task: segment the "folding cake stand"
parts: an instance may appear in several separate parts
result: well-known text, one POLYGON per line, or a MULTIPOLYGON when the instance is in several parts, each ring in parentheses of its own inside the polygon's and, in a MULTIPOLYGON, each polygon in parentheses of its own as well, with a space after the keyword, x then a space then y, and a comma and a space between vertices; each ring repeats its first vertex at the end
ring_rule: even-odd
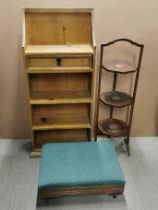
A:
POLYGON ((95 140, 97 140, 97 134, 101 132, 103 134, 109 137, 118 137, 123 136, 124 138, 124 142, 125 142, 128 154, 130 157, 130 149, 129 145, 131 126, 132 120, 135 101, 136 95, 139 76, 140 70, 143 51, 144 45, 140 44, 137 43, 129 39, 118 39, 105 44, 101 44, 100 66, 99 77, 99 83, 97 103, 96 126, 95 136, 95 140), (139 53, 138 58, 136 64, 127 60, 116 60, 114 57, 112 60, 103 62, 104 57, 109 53, 104 54, 104 49, 109 47, 110 46, 116 44, 120 42, 123 43, 127 42, 130 45, 132 45, 139 49, 139 53), (125 92, 120 91, 116 89, 117 81, 119 75, 122 74, 133 74, 131 73, 135 73, 135 79, 133 87, 133 91, 132 95, 130 95, 125 92), (102 73, 102 71, 107 71, 113 74, 113 84, 112 91, 104 92, 101 93, 102 73), (125 122, 119 119, 114 118, 113 115, 114 108, 123 108, 125 107, 130 107, 129 116, 127 122, 125 122), (109 118, 101 120, 98 120, 99 116, 99 107, 100 101, 103 105, 111 107, 110 108, 110 114, 109 118))

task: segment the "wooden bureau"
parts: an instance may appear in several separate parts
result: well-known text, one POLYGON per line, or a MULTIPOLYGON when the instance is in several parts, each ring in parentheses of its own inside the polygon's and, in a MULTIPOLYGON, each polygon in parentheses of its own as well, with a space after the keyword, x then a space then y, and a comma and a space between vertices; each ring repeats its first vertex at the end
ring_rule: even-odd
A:
POLYGON ((32 156, 36 156, 40 154, 40 149, 42 144, 50 142, 64 142, 85 141, 92 140, 93 134, 94 97, 95 62, 95 55, 96 49, 93 34, 92 9, 24 9, 23 22, 23 46, 22 44, 27 84, 31 126, 32 130, 32 156))

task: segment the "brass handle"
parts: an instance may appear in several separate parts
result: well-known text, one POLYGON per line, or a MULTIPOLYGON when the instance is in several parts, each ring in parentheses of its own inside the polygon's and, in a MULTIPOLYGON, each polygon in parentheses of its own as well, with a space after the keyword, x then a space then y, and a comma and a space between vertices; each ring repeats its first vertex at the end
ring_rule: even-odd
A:
POLYGON ((57 66, 61 66, 62 59, 59 57, 58 58, 57 56, 56 61, 57 66))

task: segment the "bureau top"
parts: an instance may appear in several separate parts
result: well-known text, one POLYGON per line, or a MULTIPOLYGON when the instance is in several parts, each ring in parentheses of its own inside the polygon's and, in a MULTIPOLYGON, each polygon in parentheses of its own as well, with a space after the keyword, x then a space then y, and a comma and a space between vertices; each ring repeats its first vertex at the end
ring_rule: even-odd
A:
POLYGON ((25 55, 34 55, 51 54, 62 54, 66 55, 73 54, 83 54, 87 55, 95 53, 94 52, 93 47, 92 49, 91 45, 86 44, 82 44, 80 45, 28 45, 25 50, 25 55))
POLYGON ((28 12, 33 13, 31 12, 36 13, 44 13, 42 12, 47 13, 51 13, 49 12, 58 13, 63 13, 61 12, 66 13, 89 13, 93 11, 93 8, 23 8, 23 9, 25 13, 28 12))
POLYGON ((81 45, 79 44, 95 46, 94 36, 93 38, 94 31, 93 33, 92 9, 74 9, 76 8, 56 9, 52 8, 46 9, 47 8, 41 9, 43 8, 35 9, 27 8, 22 11, 24 12, 23 17, 23 48, 27 48, 28 46, 39 45, 66 45, 65 50, 70 49, 66 46, 77 45, 81 45))

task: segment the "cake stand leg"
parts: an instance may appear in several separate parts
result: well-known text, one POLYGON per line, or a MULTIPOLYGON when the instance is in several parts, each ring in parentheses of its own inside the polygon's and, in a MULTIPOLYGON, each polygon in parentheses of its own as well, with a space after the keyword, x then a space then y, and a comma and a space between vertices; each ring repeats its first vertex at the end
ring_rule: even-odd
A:
POLYGON ((128 135, 128 137, 124 139, 124 140, 126 147, 128 156, 132 155, 130 153, 129 137, 128 135))

